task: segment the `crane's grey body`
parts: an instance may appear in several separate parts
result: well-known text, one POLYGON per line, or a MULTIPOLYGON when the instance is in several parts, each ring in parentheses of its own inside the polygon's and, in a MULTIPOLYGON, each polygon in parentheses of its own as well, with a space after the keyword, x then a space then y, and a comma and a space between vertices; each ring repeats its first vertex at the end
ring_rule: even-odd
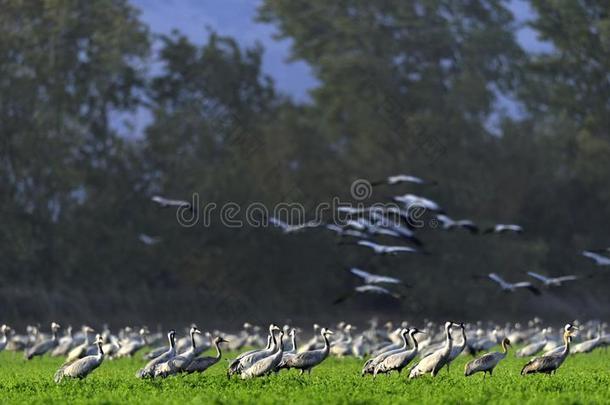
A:
POLYGON ((145 335, 149 332, 143 328, 139 330, 139 335, 137 338, 131 339, 121 343, 121 346, 117 352, 115 357, 131 357, 139 350, 147 344, 145 335))
POLYGON ((100 366, 103 361, 104 354, 102 347, 102 340, 97 341, 98 353, 95 355, 87 356, 76 360, 72 363, 63 365, 55 374, 54 379, 55 383, 60 383, 62 379, 66 377, 73 378, 83 379, 94 370, 100 366))
POLYGON ((255 353, 265 351, 270 351, 272 342, 271 332, 272 324, 269 329, 270 331, 267 340, 267 346, 263 349, 255 349, 247 351, 241 354, 230 363, 227 372, 227 377, 230 378, 234 374, 239 373, 240 362, 245 358, 255 353))
POLYGON ((418 344, 414 334, 421 332, 416 328, 409 330, 409 334, 412 344, 412 348, 409 350, 400 350, 395 353, 391 354, 375 366, 373 373, 374 377, 378 374, 387 374, 393 371, 397 371, 400 373, 416 356, 418 352, 418 344))
POLYGON ((545 373, 550 374, 555 373, 557 369, 561 366, 567 357, 570 351, 570 345, 571 331, 566 328, 564 335, 564 348, 560 353, 537 357, 531 360, 525 365, 521 371, 521 375, 537 373, 545 373))
POLYGON ((141 369, 136 373, 136 377, 141 378, 150 378, 154 377, 155 370, 159 364, 166 362, 170 360, 176 356, 175 341, 175 330, 171 330, 168 332, 169 348, 162 354, 156 357, 151 360, 141 369))
POLYGON ((446 365, 452 350, 453 342, 450 329, 453 324, 452 322, 445 322, 445 328, 446 340, 445 347, 441 350, 421 359, 419 363, 414 366, 410 371, 409 378, 416 378, 430 372, 432 377, 435 377, 442 367, 446 365))
POLYGON ((41 356, 55 348, 58 344, 57 331, 60 326, 54 322, 51 325, 52 337, 49 339, 36 344, 28 349, 25 353, 24 356, 26 360, 30 360, 37 356, 41 356))
POLYGON ((67 327, 67 334, 59 340, 58 345, 51 351, 50 355, 55 357, 60 356, 65 356, 73 346, 74 342, 74 339, 72 335, 72 326, 67 327))
POLYGON ((241 374, 242 371, 252 366, 253 364, 262 359, 269 356, 275 352, 277 348, 277 342, 275 338, 274 332, 281 330, 276 325, 272 324, 269 327, 269 346, 265 349, 248 353, 235 360, 230 365, 226 376, 230 377, 234 374, 241 374))
POLYGON ((217 355, 213 357, 209 356, 196 358, 186 367, 185 371, 188 373, 192 373, 197 372, 201 373, 205 371, 212 366, 220 361, 222 354, 220 347, 220 344, 224 342, 228 343, 228 341, 220 337, 214 338, 213 344, 216 349, 217 355))
POLYGON ((409 330, 403 328, 400 333, 403 340, 403 344, 400 347, 385 351, 370 359, 366 361, 361 372, 362 377, 367 374, 373 374, 376 367, 387 358, 392 355, 403 351, 407 349, 408 345, 407 337, 409 330))
POLYGON ((197 350, 194 335, 197 333, 202 333, 196 327, 192 327, 190 331, 191 339, 191 348, 182 354, 175 356, 165 362, 157 364, 154 371, 154 377, 165 377, 183 372, 192 361, 195 356, 196 350, 197 350))
POLYGON ((323 327, 320 333, 324 341, 324 348, 299 353, 287 360, 286 365, 287 368, 293 368, 301 370, 301 375, 305 370, 310 374, 311 369, 323 362, 328 356, 330 348, 328 337, 332 332, 324 328, 323 327))
POLYGON ((506 357, 508 350, 508 346, 510 346, 510 341, 504 337, 502 344, 503 352, 494 352, 488 353, 476 359, 471 361, 465 365, 464 375, 469 376, 475 373, 480 372, 484 372, 484 379, 487 372, 491 376, 495 367, 506 357))
POLYGON ((84 325, 82 329, 84 336, 84 342, 79 345, 74 347, 68 352, 68 356, 65 362, 65 364, 71 363, 80 358, 84 357, 88 348, 90 344, 90 340, 89 339, 90 333, 94 332, 94 330, 88 326, 84 325))
POLYGON ((247 379, 262 376, 268 374, 277 368, 282 359, 283 355, 283 331, 280 331, 279 336, 279 343, 276 343, 277 348, 275 352, 269 356, 261 359, 248 368, 243 370, 241 373, 241 379, 247 379))

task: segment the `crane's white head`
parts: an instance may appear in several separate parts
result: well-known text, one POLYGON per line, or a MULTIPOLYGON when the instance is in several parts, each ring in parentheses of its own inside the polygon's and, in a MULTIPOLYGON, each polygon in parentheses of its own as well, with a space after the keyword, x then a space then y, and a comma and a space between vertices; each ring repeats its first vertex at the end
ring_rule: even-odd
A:
POLYGON ((225 343, 229 343, 229 341, 220 336, 218 336, 214 339, 214 343, 217 344, 225 343))
POLYGON ((334 334, 331 330, 326 328, 322 328, 320 333, 321 333, 322 336, 325 336, 334 334))
POLYGON ((139 330, 139 334, 142 336, 148 334, 149 332, 147 328, 145 327, 144 327, 139 330))
POLYGON ((82 329, 83 331, 83 333, 88 334, 86 333, 91 333, 95 332, 95 330, 89 326, 85 325, 84 325, 82 329))
POLYGON ((196 326, 192 326, 194 327, 191 327, 190 332, 191 335, 197 334, 201 334, 201 332, 196 326))
POLYGON ((51 325, 51 330, 55 332, 60 329, 61 326, 57 323, 56 322, 52 322, 51 325))
POLYGON ((426 332, 422 331, 415 327, 409 330, 411 335, 414 335, 419 333, 420 334, 426 334, 426 332))

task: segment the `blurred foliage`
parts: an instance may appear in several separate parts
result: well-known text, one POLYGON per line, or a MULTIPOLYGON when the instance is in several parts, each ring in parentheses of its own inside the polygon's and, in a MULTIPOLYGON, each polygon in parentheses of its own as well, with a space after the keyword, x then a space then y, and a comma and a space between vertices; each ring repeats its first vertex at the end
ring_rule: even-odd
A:
POLYGON ((608 316, 607 277, 597 277, 533 298, 526 294, 507 295, 471 276, 496 271, 510 280, 523 280, 526 271, 587 274, 595 268, 579 254, 580 249, 607 245, 610 214, 610 47, 609 8, 606 1, 530 1, 537 14, 530 26, 554 48, 547 54, 529 54, 518 46, 514 18, 501 1, 387 0, 373 2, 268 0, 262 3, 258 18, 277 27, 278 37, 292 40, 292 58, 308 62, 319 81, 310 103, 299 104, 276 91, 272 80, 261 71, 262 47, 242 48, 234 39, 211 32, 200 47, 178 32, 155 40, 133 7, 123 0, 79 1, 0 1, 0 254, 3 317, 16 323, 57 317, 73 320, 175 322, 199 317, 220 322, 279 319, 361 318, 374 315, 393 317, 523 318, 536 314, 551 318, 608 316), (453 218, 471 218, 485 228, 497 222, 522 224, 527 232, 521 237, 488 237, 423 229, 420 233, 431 257, 377 258, 347 246, 338 246, 334 237, 321 229, 287 237, 274 229, 230 228, 220 224, 220 208, 225 202, 274 204, 285 201, 300 202, 311 208, 336 196, 348 200, 350 183, 357 178, 375 179, 406 172, 438 181, 439 186, 379 188, 368 203, 408 191, 438 200, 453 218), (401 304, 379 297, 363 297, 333 308, 329 302, 356 283, 344 269, 349 265, 400 277, 414 285, 401 304), (172 210, 159 210, 149 199, 154 194, 187 199, 197 192, 201 204, 216 203, 209 226, 180 227, 172 210), (115 118, 138 110, 147 109, 153 117, 142 138, 119 136, 115 118), (507 96, 523 110, 517 118, 502 111, 499 95, 507 96), (138 240, 139 233, 161 237, 162 242, 149 247, 138 240), (146 71, 154 55, 162 69, 146 71))

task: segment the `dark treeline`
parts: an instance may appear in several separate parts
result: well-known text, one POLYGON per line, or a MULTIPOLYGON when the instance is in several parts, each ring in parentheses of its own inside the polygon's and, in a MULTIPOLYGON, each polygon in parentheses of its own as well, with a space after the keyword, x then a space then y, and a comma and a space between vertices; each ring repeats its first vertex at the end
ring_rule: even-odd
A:
POLYGON ((211 32, 201 47, 179 33, 158 38, 140 21, 139 12, 124 0, 91 1, 0 1, 0 319, 15 324, 53 319, 98 322, 218 322, 331 319, 371 316, 522 319, 535 314, 551 319, 609 315, 608 276, 598 276, 534 297, 527 293, 503 294, 492 284, 474 281, 471 275, 494 271, 513 281, 524 279, 526 270, 554 274, 603 272, 578 254, 582 249, 607 246, 610 217, 610 10, 608 1, 530 1, 537 14, 530 26, 554 49, 548 54, 529 54, 516 43, 516 24, 504 1, 386 0, 378 1, 266 0, 257 18, 277 27, 279 36, 293 40, 292 58, 309 62, 319 82, 308 103, 299 104, 279 92, 261 69, 262 47, 243 48, 233 39, 211 32), (432 255, 378 258, 351 246, 339 246, 331 233, 319 229, 288 237, 273 229, 225 227, 214 214, 209 226, 180 227, 173 210, 160 210, 149 198, 156 194, 189 200, 197 192, 201 204, 234 202, 243 207, 256 200, 270 207, 281 201, 304 203, 309 209, 336 196, 350 202, 350 184, 356 179, 375 179, 401 172, 438 180, 438 186, 401 186, 377 189, 367 204, 400 193, 411 192, 439 200, 452 217, 472 219, 484 226, 498 222, 522 224, 526 231, 521 237, 472 235, 423 229, 419 235, 432 255), (350 265, 406 279, 413 285, 401 303, 381 297, 364 297, 332 307, 333 299, 358 282, 344 270, 350 265), (149 109, 152 118, 141 137, 115 123, 138 109, 149 109), (505 114, 499 96, 511 98, 521 113, 505 114), (163 239, 151 247, 137 238, 142 233, 163 239), (159 62, 163 69, 147 69, 159 62))

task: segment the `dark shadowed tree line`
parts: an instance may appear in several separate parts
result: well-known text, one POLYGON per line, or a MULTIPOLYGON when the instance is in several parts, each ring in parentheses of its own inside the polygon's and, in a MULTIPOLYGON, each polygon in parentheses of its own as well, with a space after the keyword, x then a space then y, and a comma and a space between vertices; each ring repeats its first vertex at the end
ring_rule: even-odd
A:
POLYGON ((503 1, 484 0, 461 2, 439 0, 323 1, 266 0, 257 18, 276 27, 279 37, 293 40, 292 58, 310 63, 319 82, 308 103, 297 103, 275 89, 273 80, 261 71, 262 47, 243 48, 233 39, 211 31, 203 45, 196 45, 179 32, 157 38, 140 19, 138 11, 125 0, 103 0, 92 2, 0 1, 0 317, 13 323, 58 319, 148 323, 196 320, 202 322, 266 321, 270 318, 298 320, 379 317, 525 318, 537 314, 549 319, 608 316, 608 275, 579 255, 581 249, 610 246, 610 4, 606 1, 530 1, 536 15, 530 25, 553 50, 543 54, 528 53, 515 41, 516 23, 503 1), (209 225, 179 226, 174 210, 161 210, 149 199, 156 194, 189 200, 197 192, 201 204, 233 202, 242 207, 257 201, 270 208, 281 201, 305 204, 311 215, 315 206, 338 197, 350 202, 350 184, 356 179, 372 180, 401 172, 437 180, 438 186, 378 187, 366 204, 409 191, 438 200, 452 217, 472 219, 484 227, 498 222, 522 224, 526 231, 521 237, 473 235, 423 228, 417 233, 431 255, 379 258, 353 247, 338 245, 334 235, 319 228, 287 236, 272 228, 227 228, 215 210, 209 225), (523 293, 508 295, 471 276, 493 271, 517 282, 528 272, 598 274, 536 297, 523 293), (403 278, 413 285, 400 302, 385 297, 361 297, 333 307, 332 300, 357 283, 345 269, 348 265, 403 278), (137 112, 146 108, 152 117, 142 136, 125 136, 131 128, 119 128, 116 118, 137 112), (522 109, 520 115, 504 113, 498 98, 508 97, 522 109), (158 236, 161 242, 147 246, 138 235, 158 236), (153 60, 163 68, 148 69, 153 60))

